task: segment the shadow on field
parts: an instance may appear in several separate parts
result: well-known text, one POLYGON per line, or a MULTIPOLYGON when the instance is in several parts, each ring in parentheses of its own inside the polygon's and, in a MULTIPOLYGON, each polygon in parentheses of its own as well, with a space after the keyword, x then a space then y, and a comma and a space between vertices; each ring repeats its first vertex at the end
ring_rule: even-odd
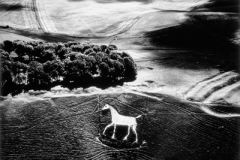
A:
POLYGON ((210 0, 209 2, 199 6, 193 8, 193 10, 205 11, 220 12, 232 12, 239 13, 239 4, 240 6, 239 0, 210 0))
POLYGON ((149 37, 153 45, 166 45, 178 47, 188 48, 207 49, 222 50, 222 49, 230 51, 235 49, 238 47, 232 43, 232 40, 236 38, 236 33, 239 28, 239 9, 239 0, 210 0, 210 1, 201 5, 192 8, 190 12, 187 13, 188 19, 184 22, 178 26, 171 27, 166 29, 162 29, 146 33, 146 37, 149 37), (236 7, 234 8, 228 8, 230 7, 236 7))
POLYGON ((135 80, 135 78, 127 78, 115 81, 109 80, 110 79, 98 78, 97 76, 97 78, 89 80, 90 79, 83 81, 78 81, 70 83, 68 82, 70 81, 53 82, 49 84, 38 85, 34 84, 33 85, 27 84, 28 85, 20 84, 22 85, 12 83, 8 84, 1 88, 1 95, 6 96, 9 94, 10 94, 13 96, 17 95, 23 92, 27 92, 31 90, 48 91, 52 90, 50 89, 56 86, 61 86, 70 90, 71 90, 79 88, 83 88, 83 89, 91 87, 96 87, 101 89, 105 89, 111 87, 121 86, 126 82, 130 82, 135 80))
POLYGON ((113 81, 106 78, 96 77, 93 79, 84 79, 84 81, 78 82, 76 80, 76 83, 69 83, 69 81, 63 81, 63 82, 59 84, 63 86, 61 87, 65 87, 71 90, 75 88, 79 88, 80 87, 84 88, 93 87, 91 86, 97 87, 101 89, 105 89, 111 87, 121 86, 126 82, 130 82, 135 80, 136 78, 137 77, 133 78, 126 78, 119 80, 117 80, 113 81))
POLYGON ((235 70, 239 71, 240 68, 238 58, 239 60, 239 40, 236 36, 239 28, 239 22, 237 14, 216 14, 200 12, 196 13, 191 13, 187 13, 189 18, 184 22, 178 26, 176 26, 149 32, 145 34, 146 39, 154 46, 158 48, 165 47, 171 48, 175 48, 181 51, 186 49, 186 54, 178 53, 180 54, 174 54, 173 56, 177 63, 166 64, 166 65, 183 67, 184 68, 207 68, 211 67, 226 71, 231 70, 235 70))
POLYGON ((238 16, 235 14, 231 15, 231 14, 227 15, 215 14, 212 15, 199 13, 189 13, 188 16, 190 18, 178 26, 171 27, 154 31, 148 32, 144 35, 149 38, 151 43, 156 46, 165 46, 163 45, 181 48, 205 49, 214 50, 222 50, 222 49, 230 51, 235 49, 238 47, 232 43, 232 39, 234 39, 236 32, 239 28, 238 16))
POLYGON ((24 6, 20 3, 8 3, 0 2, 0 10, 3 11, 16 11, 21 10, 26 7, 24 6))

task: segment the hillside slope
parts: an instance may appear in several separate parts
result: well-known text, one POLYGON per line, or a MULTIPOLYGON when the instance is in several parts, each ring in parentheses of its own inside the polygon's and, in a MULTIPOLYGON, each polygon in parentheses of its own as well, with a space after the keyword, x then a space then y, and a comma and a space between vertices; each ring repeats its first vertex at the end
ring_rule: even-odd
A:
MULTIPOLYGON (((129 93, 125 93, 85 95, 70 95, 42 98, 37 96, 19 97, 2 100, 0 104, 1 116, 1 147, 2 159, 93 159, 103 160, 112 159, 162 159, 203 160, 201 159, 224 160, 235 160, 239 158, 239 117, 226 118, 210 115, 202 110, 200 105, 187 103, 171 97, 158 94, 129 93), (117 126, 115 140, 111 139, 113 127, 110 127, 106 132, 106 136, 101 135, 104 129, 111 121, 111 115, 109 111, 104 112, 99 110, 106 104, 110 104, 122 115, 134 117, 142 114, 142 118, 137 119, 137 130, 139 141, 135 144, 131 143, 135 140, 135 135, 131 132, 127 141, 122 141, 123 137, 127 134, 127 128, 123 126, 117 126)), ((235 114, 222 110, 219 115, 233 115, 235 114)))

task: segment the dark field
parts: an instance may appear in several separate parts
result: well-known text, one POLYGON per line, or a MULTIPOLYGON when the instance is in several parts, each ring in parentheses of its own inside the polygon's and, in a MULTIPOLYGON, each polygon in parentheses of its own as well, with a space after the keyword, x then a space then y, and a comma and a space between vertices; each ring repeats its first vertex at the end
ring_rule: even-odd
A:
POLYGON ((168 160, 226 160, 235 160, 239 159, 239 134, 240 130, 239 126, 240 118, 220 118, 209 115, 201 110, 199 105, 193 104, 188 104, 179 100, 168 96, 152 94, 151 95, 130 93, 123 93, 121 94, 106 94, 86 96, 81 96, 57 97, 29 102, 25 103, 21 100, 3 100, 0 105, 1 115, 1 133, 2 159, 94 159, 98 160, 117 159, 145 159, 168 160), (128 141, 122 141, 122 139, 127 133, 127 128, 123 126, 117 126, 116 135, 116 140, 111 139, 113 127, 109 128, 106 132, 106 136, 102 135, 103 130, 111 121, 111 115, 109 111, 99 111, 105 104, 109 104, 116 108, 120 114, 135 117, 139 115, 144 115, 137 120, 137 130, 139 141, 133 144, 135 136, 131 130, 128 141))

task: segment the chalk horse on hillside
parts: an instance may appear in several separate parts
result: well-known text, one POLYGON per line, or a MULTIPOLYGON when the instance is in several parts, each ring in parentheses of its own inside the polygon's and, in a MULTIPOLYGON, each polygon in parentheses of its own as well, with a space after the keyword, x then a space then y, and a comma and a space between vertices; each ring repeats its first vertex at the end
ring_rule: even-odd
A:
POLYGON ((107 104, 101 109, 104 110, 110 109, 112 120, 112 122, 106 126, 103 132, 103 135, 105 135, 105 132, 109 127, 114 126, 114 129, 113 134, 111 138, 114 139, 115 139, 116 124, 117 125, 129 126, 128 127, 128 132, 126 136, 125 136, 123 140, 127 140, 130 133, 130 129, 131 127, 133 131, 136 136, 134 143, 138 143, 138 136, 136 131, 137 123, 136 119, 141 117, 143 115, 136 116, 138 117, 133 117, 121 115, 118 113, 116 109, 115 109, 111 106, 107 104))

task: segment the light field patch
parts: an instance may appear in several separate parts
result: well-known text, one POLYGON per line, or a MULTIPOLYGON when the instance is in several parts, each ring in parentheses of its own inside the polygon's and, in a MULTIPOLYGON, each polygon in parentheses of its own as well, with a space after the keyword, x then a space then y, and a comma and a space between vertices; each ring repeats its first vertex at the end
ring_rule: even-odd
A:
POLYGON ((176 10, 189 11, 193 6, 203 4, 205 1, 194 0, 186 2, 182 1, 152 1, 148 3, 137 2, 135 1, 124 2, 112 1, 110 2, 93 0, 85 1, 51 0, 53 1, 43 0, 39 1, 40 15, 42 14, 42 21, 51 22, 53 23, 45 23, 56 27, 56 30, 61 33, 72 34, 79 36, 96 36, 94 37, 112 36, 117 34, 121 34, 125 33, 129 30, 134 26, 135 28, 131 31, 135 30, 136 34, 140 31, 159 29, 161 27, 169 24, 176 23, 175 19, 179 19, 179 15, 170 15, 170 21, 168 14, 155 15, 155 13, 159 11, 172 10, 176 10), (45 15, 40 12, 49 12, 45 15), (46 7, 41 8, 42 3, 46 7), (143 20, 140 19, 144 16, 143 20), (139 20, 142 23, 138 23, 139 20), (152 12, 154 14, 151 16, 152 12))
POLYGON ((12 26, 18 28, 24 28, 26 26, 26 22, 24 18, 23 10, 26 10, 26 5, 25 7, 24 1, 18 0, 13 0, 9 1, 5 0, 1 0, 0 3, 0 26, 5 26, 7 25, 12 26))

